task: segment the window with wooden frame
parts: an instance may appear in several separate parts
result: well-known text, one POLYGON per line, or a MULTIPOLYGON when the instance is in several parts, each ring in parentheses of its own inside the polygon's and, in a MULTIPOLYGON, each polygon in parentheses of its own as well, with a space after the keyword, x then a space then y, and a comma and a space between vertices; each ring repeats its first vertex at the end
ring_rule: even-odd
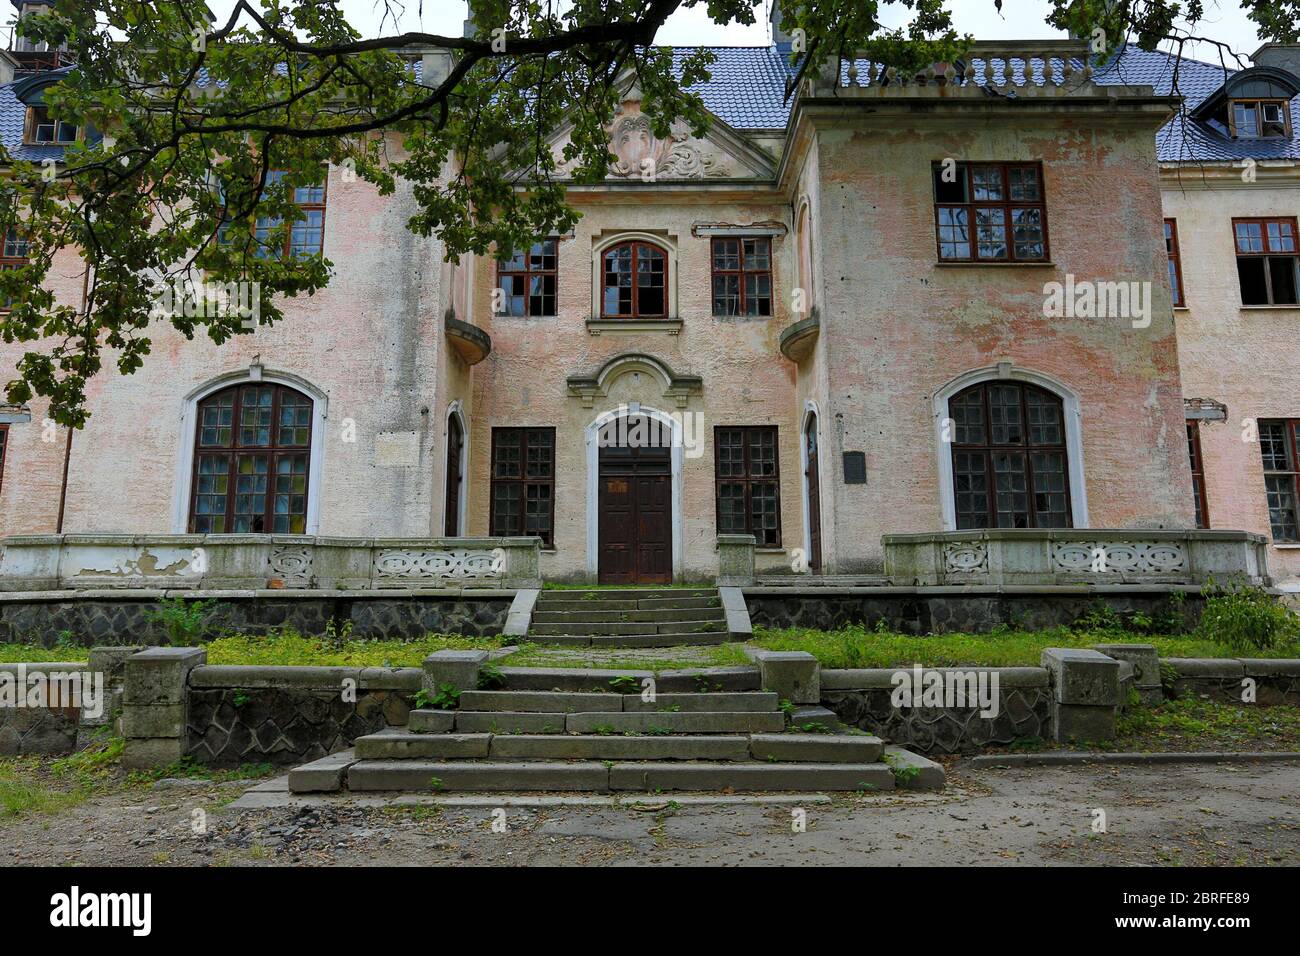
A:
POLYGON ((1181 259, 1176 219, 1164 219, 1164 234, 1168 260, 1168 272, 1172 296, 1172 302, 1174 306, 1179 307, 1186 306, 1181 268, 1181 259))
POLYGON ((776 426, 717 426, 715 430, 716 525, 718 534, 753 534, 758 547, 781 547, 779 458, 776 426))
POLYGON ((31 145, 65 145, 75 143, 80 137, 81 131, 79 126, 52 118, 48 107, 44 105, 32 105, 27 108, 24 142, 31 145))
POLYGON ((217 392, 198 403, 189 525, 191 533, 260 533, 305 534, 308 507, 310 454, 313 405, 311 398, 285 386, 263 383, 244 383, 217 392))
POLYGON ((1230 135, 1236 138, 1291 138, 1290 102, 1283 99, 1233 99, 1229 104, 1230 135))
POLYGON ((1208 529, 1210 525, 1200 438, 1199 420, 1191 419, 1185 421, 1189 452, 1189 459, 1193 484, 1196 527, 1200 529, 1208 529))
POLYGON ((1043 262, 1049 259, 1048 230, 1041 164, 979 163, 934 163, 932 169, 938 258, 945 262, 1043 262))
MULTIPOLYGON (((320 184, 295 187, 292 191, 292 200, 302 212, 302 216, 291 223, 281 239, 273 243, 272 233, 284 227, 284 221, 278 217, 258 216, 255 223, 255 238, 258 245, 258 258, 305 258, 322 254, 324 224, 326 205, 326 178, 323 170, 320 184)), ((267 177, 267 186, 282 181, 287 173, 283 171, 270 171, 267 177)))
MULTIPOLYGON (((29 244, 26 236, 16 229, 12 228, 5 231, 2 252, 0 256, 0 271, 9 271, 19 269, 29 264, 29 244)), ((13 301, 7 297, 0 297, 0 312, 9 311, 13 301)))
POLYGON ((957 530, 988 528, 1067 528, 1072 526, 1068 462, 1063 404, 1059 397, 1034 385, 1013 381, 981 382, 954 395, 949 402, 949 415, 953 423, 951 449, 957 530))
POLYGON ((556 306, 558 262, 557 254, 558 239, 545 239, 533 244, 527 252, 512 252, 498 259, 498 287, 500 291, 497 314, 509 316, 528 317, 557 315, 556 306))
POLYGON ((489 532, 494 536, 538 536, 546 547, 553 547, 555 481, 555 428, 493 428, 492 433, 492 460, 489 532))
POLYGON ((1275 542, 1300 543, 1300 522, 1297 517, 1297 479, 1300 475, 1300 459, 1297 455, 1297 431, 1300 427, 1300 420, 1291 419, 1259 420, 1258 432, 1263 468, 1268 511, 1272 536, 1275 542))
POLYGON ((7 449, 8 445, 9 425, 6 423, 0 423, 0 490, 2 490, 7 449))
POLYGON ((711 242, 712 280, 713 302, 712 311, 714 316, 772 316, 771 240, 767 238, 742 238, 714 237, 711 242))
POLYGON ((1233 223, 1242 305, 1300 305, 1300 253, 1297 249, 1297 219, 1291 218, 1234 218, 1233 223))
POLYGON ((647 242, 626 242, 605 250, 602 255, 602 292, 601 315, 607 318, 667 318, 668 256, 662 248, 647 242))

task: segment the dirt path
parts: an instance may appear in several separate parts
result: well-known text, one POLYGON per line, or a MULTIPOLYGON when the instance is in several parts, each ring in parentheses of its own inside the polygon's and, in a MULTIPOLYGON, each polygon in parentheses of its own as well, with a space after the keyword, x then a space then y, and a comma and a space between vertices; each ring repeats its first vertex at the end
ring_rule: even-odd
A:
POLYGON ((275 806, 244 810, 230 805, 246 786, 185 783, 102 796, 58 813, 0 821, 0 865, 354 865, 703 864, 733 865, 1118 864, 1172 865, 1294 865, 1300 861, 1300 763, 1250 766, 1131 768, 1051 768, 967 771, 953 767, 949 789, 943 795, 905 794, 783 804, 674 805, 668 796, 644 810, 598 801, 597 805, 549 807, 501 806, 505 832, 493 832, 494 800, 473 808, 321 798, 293 806, 276 794, 258 795, 275 806), (792 832, 793 809, 806 812, 807 832, 792 832), (1105 812, 1106 832, 1093 832, 1097 809, 1105 812))

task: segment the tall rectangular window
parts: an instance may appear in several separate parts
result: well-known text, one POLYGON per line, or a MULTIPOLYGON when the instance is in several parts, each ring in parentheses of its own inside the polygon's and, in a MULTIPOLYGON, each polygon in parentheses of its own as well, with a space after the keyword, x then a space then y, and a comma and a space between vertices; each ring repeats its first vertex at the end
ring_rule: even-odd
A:
MULTIPOLYGON (((319 184, 297 187, 292 190, 292 201, 302 210, 302 217, 293 221, 285 234, 282 247, 271 242, 271 233, 283 227, 284 221, 278 217, 258 216, 255 225, 255 234, 259 247, 258 258, 305 258, 321 254, 323 250, 323 233, 326 203, 326 186, 324 176, 319 184)), ((286 175, 284 171, 270 171, 267 177, 268 186, 281 181, 286 175)))
POLYGON ((1300 305, 1300 252, 1296 245, 1297 219, 1292 218, 1271 218, 1233 219, 1233 223, 1242 305, 1300 305))
POLYGON ((500 290, 497 314, 512 316, 556 316, 557 263, 557 239, 545 239, 532 245, 527 252, 511 252, 498 260, 498 286, 500 290))
POLYGON ((711 246, 712 262, 713 316, 772 316, 772 285, 770 239, 765 238, 713 238, 711 246))
POLYGON ((932 168, 938 252, 940 261, 997 262, 1021 262, 1048 261, 1047 219, 1041 164, 975 163, 934 163, 932 168))
MULTIPOLYGON (((4 232, 3 247, 0 251, 0 271, 8 271, 20 269, 28 264, 29 244, 26 236, 16 229, 10 228, 4 232)), ((0 298, 0 311, 8 311, 12 304, 12 300, 6 296, 0 298)))
POLYGON ((1181 259, 1176 219, 1164 219, 1164 234, 1168 260, 1168 272, 1172 296, 1172 302, 1175 307, 1186 306, 1181 268, 1181 259))
POLYGON ((555 428, 493 428, 492 433, 492 463, 490 513, 491 534, 495 536, 539 536, 546 547, 553 546, 555 476, 555 428))
POLYGON ((1186 427, 1190 465, 1193 483, 1196 527, 1202 529, 1209 529, 1208 503, 1207 499, 1198 420, 1186 420, 1186 427))
POLYGON ((1300 424, 1299 420, 1259 420, 1259 437, 1271 531, 1274 541, 1293 543, 1300 541, 1300 526, 1297 519, 1297 479, 1300 469, 1297 465, 1296 434, 1300 424))
POLYGON ((773 426, 756 426, 740 427, 720 426, 715 429, 715 468, 717 532, 721 534, 753 534, 758 547, 779 547, 781 543, 780 510, 780 485, 778 459, 777 427, 773 426))

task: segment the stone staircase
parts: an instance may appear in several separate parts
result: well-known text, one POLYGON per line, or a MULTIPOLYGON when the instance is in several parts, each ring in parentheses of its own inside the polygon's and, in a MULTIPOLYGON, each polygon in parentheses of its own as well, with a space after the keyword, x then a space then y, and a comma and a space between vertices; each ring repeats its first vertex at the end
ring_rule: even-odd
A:
POLYGON ((604 647, 666 647, 688 645, 722 644, 731 639, 720 595, 716 588, 683 589, 679 588, 604 588, 584 590, 543 590, 537 598, 527 636, 528 641, 545 644, 604 647))
POLYGON ((293 792, 440 791, 845 791, 882 792, 899 788, 941 789, 945 778, 941 766, 907 751, 885 746, 879 738, 842 727, 828 709, 784 705, 777 693, 760 690, 758 667, 734 667, 662 674, 655 678, 653 700, 643 689, 641 672, 506 668, 490 672, 497 689, 461 691, 458 710, 413 710, 408 725, 357 738, 353 749, 292 770, 288 783, 293 792))

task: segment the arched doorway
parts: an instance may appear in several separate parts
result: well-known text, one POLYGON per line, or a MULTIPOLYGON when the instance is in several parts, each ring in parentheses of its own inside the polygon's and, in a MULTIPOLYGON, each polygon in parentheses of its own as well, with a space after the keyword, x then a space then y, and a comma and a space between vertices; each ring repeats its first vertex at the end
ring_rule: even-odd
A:
POLYGON ((667 584, 673 580, 676 548, 674 479, 680 468, 674 423, 657 415, 625 409, 600 418, 589 431, 589 441, 594 444, 595 488, 595 570, 599 584, 667 584))
POLYGON ((463 463, 465 443, 464 431, 459 410, 453 407, 448 416, 445 500, 444 511, 444 535, 448 537, 457 537, 461 535, 462 500, 464 484, 463 463))
POLYGON ((803 437, 804 479, 807 537, 807 558, 809 572, 820 573, 822 568, 821 516, 820 505, 818 424, 817 412, 810 408, 805 417, 803 437))

